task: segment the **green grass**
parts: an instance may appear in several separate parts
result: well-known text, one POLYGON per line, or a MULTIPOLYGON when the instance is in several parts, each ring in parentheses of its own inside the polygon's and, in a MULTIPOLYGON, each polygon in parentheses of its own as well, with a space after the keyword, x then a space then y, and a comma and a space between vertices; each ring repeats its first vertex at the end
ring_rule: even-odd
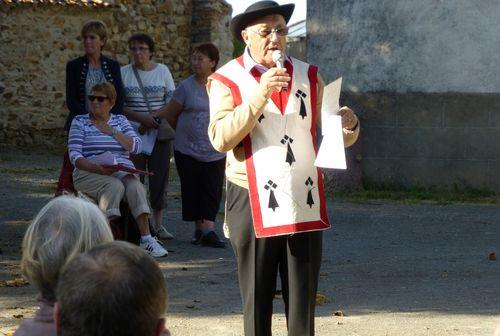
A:
POLYGON ((1 167, 0 165, 0 174, 15 174, 26 175, 33 174, 50 173, 58 170, 58 168, 46 167, 1 167))
POLYGON ((47 194, 53 194, 55 190, 55 186, 38 184, 27 184, 21 185, 23 184, 19 184, 11 186, 10 186, 5 190, 17 191, 30 192, 34 193, 47 194))
POLYGON ((441 204, 460 203, 500 204, 500 194, 486 189, 480 189, 456 185, 450 190, 433 187, 405 187, 394 185, 368 183, 364 183, 363 189, 355 191, 337 191, 330 195, 331 196, 351 201, 358 201, 360 202, 377 199, 390 200, 406 203, 432 202, 441 204))
POLYGON ((29 155, 33 154, 56 155, 61 157, 61 161, 64 153, 67 149, 66 139, 61 139, 52 146, 48 147, 43 144, 35 143, 31 145, 12 145, 0 144, 0 153, 3 153, 0 157, 1 161, 14 161, 17 154, 29 155))

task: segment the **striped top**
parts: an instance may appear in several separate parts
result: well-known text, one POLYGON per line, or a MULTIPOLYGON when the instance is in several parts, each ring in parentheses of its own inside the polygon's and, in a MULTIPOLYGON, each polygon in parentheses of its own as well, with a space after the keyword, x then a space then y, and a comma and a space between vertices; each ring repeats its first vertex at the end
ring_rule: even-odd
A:
MULTIPOLYGON (((145 71, 138 69, 138 73, 144 86, 144 90, 150 103, 152 111, 157 110, 166 105, 169 101, 175 88, 175 85, 171 74, 167 66, 163 64, 157 64, 153 70, 145 71)), ((133 71, 132 63, 121 68, 121 73, 124 85, 124 89, 126 98, 126 106, 130 108, 135 112, 142 113, 149 113, 146 101, 143 95, 133 71)))
MULTIPOLYGON (((129 152, 124 149, 121 144, 110 135, 105 134, 95 127, 90 120, 90 114, 76 116, 73 120, 69 133, 68 140, 68 149, 71 162, 74 166, 77 159, 82 157, 86 159, 91 159, 95 156, 108 151, 114 155, 118 164, 122 164, 131 167, 135 167, 129 158, 129 152)), ((126 117, 121 115, 110 114, 108 125, 133 138, 133 146, 130 153, 138 155, 141 151, 141 141, 134 131, 126 117)))

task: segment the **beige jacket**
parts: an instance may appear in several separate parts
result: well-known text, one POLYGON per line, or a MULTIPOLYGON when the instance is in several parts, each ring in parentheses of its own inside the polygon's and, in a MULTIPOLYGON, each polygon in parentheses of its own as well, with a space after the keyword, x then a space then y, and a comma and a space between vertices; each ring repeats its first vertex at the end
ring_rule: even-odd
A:
MULTIPOLYGON (((227 153, 226 170, 226 178, 231 182, 241 187, 248 189, 248 184, 243 146, 237 146, 252 130, 258 121, 263 109, 268 100, 262 92, 257 91, 249 101, 236 107, 230 89, 219 81, 209 77, 207 84, 207 89, 209 94, 210 108, 210 121, 208 131, 210 140, 214 148, 218 151, 227 153)), ((317 95, 317 125, 321 126, 321 111, 324 83, 320 76, 318 76, 317 95)), ((345 147, 349 147, 355 142, 358 137, 360 128, 359 124, 355 131, 350 131, 344 128, 344 141, 345 147)))

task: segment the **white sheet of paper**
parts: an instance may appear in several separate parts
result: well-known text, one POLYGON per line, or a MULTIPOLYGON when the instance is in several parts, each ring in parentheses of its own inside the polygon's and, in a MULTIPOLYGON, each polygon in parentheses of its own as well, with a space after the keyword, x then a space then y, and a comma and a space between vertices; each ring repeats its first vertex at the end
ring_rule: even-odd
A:
POLYGON ((323 124, 323 127, 327 126, 329 129, 328 134, 324 135, 319 149, 317 155, 314 165, 318 167, 340 169, 347 169, 346 162, 343 138, 343 132, 341 122, 341 116, 334 115, 329 117, 327 124, 323 124))
POLYGON ((155 129, 148 129, 144 134, 140 134, 138 130, 140 124, 136 122, 132 121, 130 122, 134 130, 141 140, 141 152, 147 155, 151 155, 154 146, 156 141, 158 131, 155 129))
POLYGON ((137 133, 141 139, 142 143, 142 153, 144 153, 147 155, 151 155, 154 146, 156 141, 158 131, 155 129, 151 129, 146 132, 146 133, 141 135, 137 133))
POLYGON ((107 151, 103 153, 95 156, 90 159, 90 161, 96 164, 101 165, 112 165, 116 164, 116 160, 114 156, 111 152, 107 151))
POLYGON ((329 120, 334 116, 336 116, 340 107, 339 101, 340 97, 342 82, 342 77, 340 77, 334 81, 326 86, 323 91, 322 108, 321 112, 322 128, 322 135, 325 135, 329 133, 332 126, 335 122, 329 120))
POLYGON ((315 166, 324 168, 347 169, 346 162, 343 138, 343 133, 341 121, 341 117, 337 115, 340 106, 339 102, 342 83, 342 76, 336 80, 324 87, 323 95, 321 115, 322 132, 323 138, 315 162, 315 166))

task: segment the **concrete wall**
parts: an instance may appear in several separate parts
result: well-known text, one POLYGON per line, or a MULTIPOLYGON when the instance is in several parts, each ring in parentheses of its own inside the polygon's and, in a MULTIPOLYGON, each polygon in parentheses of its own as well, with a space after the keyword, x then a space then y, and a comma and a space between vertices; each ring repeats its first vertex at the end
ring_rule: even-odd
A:
POLYGON ((288 54, 296 58, 301 60, 306 61, 307 56, 306 49, 306 41, 305 37, 293 36, 295 37, 287 37, 287 54, 288 54))
POLYGON ((308 5, 308 61, 320 66, 320 71, 327 82, 340 76, 344 77, 343 102, 356 110, 362 120, 362 167, 364 179, 374 182, 406 186, 470 187, 500 191, 500 121, 500 79, 495 70, 500 68, 500 45, 497 22, 500 15, 500 2, 491 0, 476 2, 464 0, 445 1, 425 0, 420 1, 400 0, 383 0, 375 2, 367 0, 309 0, 308 5))
POLYGON ((212 12, 210 24, 204 28, 209 33, 207 37, 220 47, 222 55, 230 55, 233 47, 225 41, 231 40, 229 31, 222 29, 230 18, 231 8, 224 0, 204 1, 204 8, 194 8, 192 0, 120 0, 107 7, 99 6, 89 7, 42 3, 5 4, 0 2, 0 144, 35 145, 46 147, 65 146, 63 126, 68 112, 64 105, 65 95, 65 66, 67 61, 84 53, 79 34, 83 23, 91 19, 99 19, 105 22, 109 29, 109 39, 103 53, 116 59, 122 64, 130 63, 127 41, 131 34, 138 32, 146 32, 154 38, 156 45, 155 60, 168 65, 176 82, 188 76, 190 72, 189 61, 192 43, 198 42, 198 32, 193 32, 193 26, 198 25, 197 12, 214 8, 220 9, 212 12))

